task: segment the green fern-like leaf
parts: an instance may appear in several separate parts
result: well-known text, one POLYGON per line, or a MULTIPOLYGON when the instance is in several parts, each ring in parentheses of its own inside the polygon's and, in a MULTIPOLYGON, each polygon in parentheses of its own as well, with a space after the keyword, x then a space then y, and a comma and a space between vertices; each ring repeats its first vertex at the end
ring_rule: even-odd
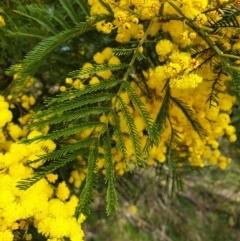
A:
POLYGON ((171 99, 174 103, 175 104, 179 107, 189 122, 193 128, 198 134, 201 139, 205 139, 204 138, 206 135, 206 133, 204 129, 198 121, 195 112, 189 106, 181 101, 181 100, 171 97, 171 99))
POLYGON ((219 78, 222 73, 221 69, 217 74, 212 83, 211 90, 210 94, 209 94, 206 102, 209 102, 209 106, 211 107, 213 106, 217 106, 218 104, 218 96, 217 96, 219 92, 217 87, 221 87, 221 83, 219 82, 221 82, 220 78, 219 78))
POLYGON ((138 110, 141 115, 141 116, 146 127, 147 132, 151 141, 155 141, 158 137, 158 132, 156 126, 156 125, 152 124, 155 122, 151 119, 150 115, 145 106, 136 92, 132 87, 129 82, 124 82, 124 85, 125 89, 133 104, 135 109, 138 110))
POLYGON ((34 117, 35 118, 43 118, 49 115, 55 114, 58 115, 61 113, 72 110, 88 105, 96 104, 101 102, 113 100, 111 99, 115 97, 115 95, 114 94, 106 93, 101 93, 97 94, 94 94, 88 95, 87 99, 85 96, 79 98, 75 98, 74 100, 63 102, 54 107, 50 108, 46 110, 41 113, 37 113, 34 117))
POLYGON ((240 66, 235 64, 234 61, 228 59, 228 61, 227 59, 228 65, 223 66, 223 72, 226 73, 231 76, 232 81, 234 85, 234 88, 236 92, 238 95, 239 97, 240 95, 240 66), (235 68, 237 69, 232 69, 235 68))
MULTIPOLYGON (((45 39, 41 42, 31 51, 27 54, 25 58, 21 63, 20 79, 16 82, 15 83, 14 89, 17 93, 22 90, 26 84, 27 80, 26 80, 28 76, 32 76, 38 69, 42 62, 48 55, 51 52, 58 46, 70 39, 82 34, 88 31, 93 27, 87 23, 79 23, 75 28, 61 32, 53 36, 51 36, 45 39)), ((16 70, 15 66, 12 66, 7 72, 8 75, 12 75, 16 74, 20 70, 16 70)))
POLYGON ((121 84, 122 80, 112 79, 110 80, 101 82, 98 84, 97 85, 87 86, 83 89, 79 90, 73 90, 63 93, 60 94, 62 95, 59 95, 53 98, 47 98, 45 102, 46 106, 46 107, 50 107, 52 105, 56 103, 61 103, 71 99, 74 100, 74 98, 89 94, 94 92, 98 92, 104 90, 109 90, 114 87, 120 84, 121 84))
POLYGON ((89 137, 81 140, 80 140, 76 143, 66 145, 62 145, 60 148, 60 149, 53 151, 55 152, 48 153, 44 155, 39 156, 39 158, 33 161, 28 161, 29 164, 38 162, 42 160, 49 162, 47 161, 57 160, 62 157, 69 155, 67 154, 72 154, 76 152, 80 155, 79 149, 82 152, 80 153, 85 153, 87 149, 88 148, 92 146, 96 142, 97 138, 95 137, 89 137))
POLYGON ((81 110, 73 111, 68 111, 63 114, 55 114, 47 119, 36 122, 34 122, 31 124, 29 126, 30 129, 35 127, 41 129, 49 125, 61 123, 65 123, 70 122, 84 118, 91 115, 99 115, 107 112, 110 111, 110 108, 106 107, 90 107, 85 108, 81 108, 81 110))
POLYGON ((147 140, 146 144, 144 148, 144 152, 149 153, 150 149, 155 145, 158 145, 159 142, 164 129, 165 124, 167 119, 170 107, 170 89, 167 85, 165 95, 160 109, 154 122, 154 126, 155 124, 157 129, 158 134, 158 138, 154 139, 154 141, 149 138, 147 140))
POLYGON ((53 9, 52 11, 53 11, 52 17, 59 25, 60 23, 60 25, 63 29, 67 30, 71 29, 70 25, 67 23, 65 19, 62 15, 62 14, 57 11, 58 10, 53 9))
POLYGON ((76 78, 80 78, 80 77, 85 75, 88 74, 92 75, 100 72, 108 70, 115 71, 123 69, 129 66, 126 64, 120 63, 122 64, 107 64, 97 65, 93 65, 93 67, 85 68, 86 69, 81 69, 78 71, 74 71, 70 73, 69 74, 70 77, 76 78))
POLYGON ((79 19, 71 3, 71 1, 67 0, 59 0, 61 5, 62 5, 63 9, 65 9, 65 10, 68 14, 68 15, 71 19, 73 22, 73 23, 77 24, 79 23, 79 19))
POLYGON ((240 96, 240 80, 239 82, 240 78, 240 72, 239 70, 235 70, 229 69, 228 68, 227 73, 229 73, 232 78, 232 79, 234 86, 236 93, 237 91, 238 96, 240 96))
POLYGON ((96 187, 97 183, 97 168, 98 148, 98 143, 95 143, 95 147, 91 148, 88 160, 87 170, 88 170, 84 187, 81 193, 80 197, 80 201, 79 205, 76 209, 75 215, 78 217, 81 213, 85 214, 87 216, 90 212, 90 205, 94 197, 94 188, 96 187))
POLYGON ((122 131, 121 132, 120 121, 118 116, 113 110, 112 112, 111 110, 110 115, 114 123, 114 133, 116 137, 116 143, 118 151, 122 154, 123 158, 123 160, 125 163, 125 165, 126 169, 129 169, 128 165, 127 152, 127 151, 126 147, 125 142, 122 131))
POLYGON ((108 4, 102 0, 99 0, 99 2, 112 16, 114 13, 112 9, 109 5, 110 4, 108 4))
POLYGON ((80 7, 83 12, 86 16, 90 16, 90 14, 89 7, 86 0, 75 0, 80 7))
POLYGON ((116 209, 117 205, 117 196, 116 191, 114 185, 115 178, 114 173, 115 172, 114 165, 112 157, 111 148, 111 138, 109 133, 108 130, 107 130, 104 135, 103 138, 104 158, 105 162, 105 171, 106 169, 105 181, 107 184, 107 206, 106 211, 107 209, 107 214, 109 215, 111 211, 116 209))
POLYGON ((100 127, 104 124, 100 122, 86 122, 88 123, 83 123, 76 125, 72 127, 68 127, 64 129, 54 131, 50 134, 38 136, 29 140, 32 142, 32 141, 47 140, 49 139, 54 140, 58 139, 62 137, 67 137, 72 135, 77 134, 83 131, 96 128, 96 127, 100 127))
POLYGON ((239 23, 237 19, 240 15, 240 9, 236 7, 232 6, 231 8, 226 8, 222 9, 223 14, 221 15, 221 19, 213 23, 211 23, 211 28, 217 29, 220 28, 239 28, 239 23))
POLYGON ((135 48, 126 49, 122 49, 114 48, 113 47, 112 52, 115 56, 122 56, 129 55, 133 54, 133 53, 135 50, 135 48))
POLYGON ((142 61, 143 59, 147 59, 146 58, 141 52, 137 50, 136 53, 136 58, 138 61, 142 61))
POLYGON ((10 36, 19 37, 27 37, 34 38, 43 39, 46 34, 46 31, 44 31, 38 28, 34 27, 32 27, 22 26, 8 31, 8 35, 10 36))
POLYGON ((32 177, 25 179, 22 180, 18 182, 17 187, 22 190, 26 190, 27 189, 37 182, 43 178, 48 174, 52 173, 53 172, 59 168, 64 166, 67 163, 72 161, 75 160, 78 155, 81 154, 80 150, 77 150, 80 152, 72 154, 71 154, 66 157, 62 157, 57 160, 52 161, 48 166, 45 166, 37 170, 32 177))
POLYGON ((51 14, 50 8, 47 8, 49 7, 43 5, 31 4, 32 5, 23 6, 19 6, 18 10, 15 10, 16 13, 20 15, 35 21, 42 26, 48 31, 52 33, 52 34, 56 34, 56 30, 50 20, 49 21, 51 14))
POLYGON ((143 165, 143 153, 141 147, 140 141, 137 129, 132 116, 126 104, 122 99, 122 98, 118 96, 117 98, 117 102, 119 106, 119 107, 122 112, 127 128, 129 132, 130 137, 132 144, 134 152, 134 155, 136 159, 136 165, 143 165))

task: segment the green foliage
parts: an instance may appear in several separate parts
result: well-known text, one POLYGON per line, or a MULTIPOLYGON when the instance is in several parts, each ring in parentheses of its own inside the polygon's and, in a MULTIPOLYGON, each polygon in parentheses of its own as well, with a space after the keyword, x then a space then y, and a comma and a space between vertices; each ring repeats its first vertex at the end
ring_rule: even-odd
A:
POLYGON ((166 123, 169 111, 170 105, 170 89, 171 88, 167 87, 165 95, 160 109, 155 120, 154 125, 154 129, 156 125, 157 132, 159 133, 159 134, 157 138, 153 141, 152 141, 149 139, 148 139, 144 148, 145 152, 148 153, 153 146, 158 144, 160 140, 161 134, 163 133, 164 127, 164 126, 166 123))
MULTIPOLYGON (((19 93, 25 87, 28 76, 33 76, 37 71, 41 65, 43 61, 53 50, 62 45, 67 41, 91 30, 93 25, 101 19, 92 20, 91 24, 88 22, 81 22, 81 19, 77 17, 77 15, 73 9, 71 4, 67 1, 62 0, 61 3, 66 13, 72 21, 70 26, 63 17, 62 19, 62 14, 55 9, 50 8, 52 7, 38 5, 34 4, 28 5, 26 7, 20 6, 16 12, 18 14, 25 17, 35 21, 46 31, 51 34, 45 38, 32 50, 26 55, 24 60, 21 61, 21 65, 20 69, 13 66, 6 72, 10 75, 13 75, 20 72, 20 78, 14 83, 15 89, 14 87, 15 94, 19 93), (52 24, 52 20, 55 20, 60 26, 63 30, 57 32, 56 23, 52 24)), ((36 28, 33 33, 31 28, 22 28, 14 27, 9 33, 13 36, 28 36, 38 37, 42 33, 36 32, 36 28)))
POLYGON ((126 169, 129 170, 128 162, 127 157, 127 153, 124 137, 122 131, 121 132, 120 121, 118 115, 113 111, 111 111, 110 114, 110 118, 112 118, 114 123, 115 123, 114 128, 114 134, 116 137, 116 144, 118 151, 122 154, 123 160, 125 164, 126 169))
POLYGON ((190 123, 193 129, 197 132, 201 139, 204 139, 204 136, 206 136, 206 132, 205 131, 199 123, 196 116, 196 113, 184 103, 181 100, 171 97, 171 99, 181 110, 186 117, 187 119, 190 123))
POLYGON ((221 19, 217 21, 212 20, 212 22, 210 22, 212 28, 214 28, 218 30, 220 29, 229 28, 239 28, 239 24, 237 20, 237 18, 240 14, 240 11, 238 7, 233 6, 229 9, 230 8, 223 8, 223 12, 222 19, 221 19))
POLYGON ((93 74, 104 71, 108 70, 115 71, 126 68, 128 66, 125 64, 121 64, 113 65, 107 64, 103 64, 101 65, 96 65, 92 67, 86 68, 83 70, 78 71, 74 71, 70 73, 69 72, 69 76, 75 78, 79 78, 87 74, 93 74))
MULTIPOLYGON (((80 196, 80 204, 76 211, 76 215, 77 217, 82 213, 86 215, 88 215, 90 212, 90 203, 92 202, 94 195, 94 188, 96 187, 97 183, 97 173, 96 175, 97 170, 97 166, 96 166, 98 155, 98 147, 97 142, 94 142, 95 146, 93 146, 90 150, 88 161, 88 166, 87 164, 88 172, 85 184, 80 196)), ((115 202, 114 205, 116 205, 115 202)))
MULTIPOLYGON (((88 24, 84 23, 82 24, 81 24, 75 28, 70 30, 66 30, 45 39, 30 52, 27 54, 26 58, 22 61, 21 66, 22 70, 20 72, 21 77, 15 83, 15 91, 18 93, 23 90, 26 84, 26 80, 28 76, 30 76, 34 75, 40 66, 45 57, 52 51, 61 44, 68 40, 89 30, 90 28, 88 24)), ((11 75, 15 74, 19 72, 19 70, 16 70, 15 66, 14 66, 9 69, 7 73, 11 75)))
POLYGON ((116 209, 117 200, 117 196, 116 191, 114 186, 115 176, 114 174, 115 170, 112 156, 111 149, 111 138, 108 130, 106 130, 105 134, 103 137, 104 158, 105 162, 105 166, 106 172, 105 181, 107 184, 107 205, 106 210, 109 215, 111 211, 115 209, 116 209))

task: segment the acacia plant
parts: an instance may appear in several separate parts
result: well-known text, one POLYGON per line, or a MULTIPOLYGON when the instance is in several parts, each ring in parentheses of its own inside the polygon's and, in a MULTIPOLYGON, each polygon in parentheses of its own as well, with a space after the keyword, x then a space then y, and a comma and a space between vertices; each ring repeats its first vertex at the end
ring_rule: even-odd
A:
MULTIPOLYGON (((221 154, 219 138, 227 137, 233 143, 236 139, 235 128, 231 125, 230 116, 232 107, 237 99, 227 92, 233 85, 236 93, 240 95, 239 39, 240 9, 237 3, 226 0, 213 1, 201 0, 188 0, 184 1, 170 0, 59 0, 34 3, 13 1, 1 9, 0 26, 5 39, 21 43, 23 59, 13 59, 6 74, 12 77, 12 81, 4 91, 0 108, 4 117, 0 122, 6 143, 10 135, 12 142, 7 146, 2 147, 1 161, 2 175, 5 179, 10 175, 19 188, 8 195, 35 195, 44 189, 48 190, 45 201, 65 210, 67 206, 71 209, 71 216, 57 216, 57 210, 40 214, 31 197, 30 202, 21 202, 22 208, 26 205, 33 206, 32 210, 9 219, 2 233, 9 231, 15 234, 27 229, 19 227, 23 219, 31 228, 44 235, 42 240, 57 240, 66 237, 79 241, 82 234, 70 235, 69 230, 73 221, 73 213, 80 223, 84 218, 80 214, 89 215, 95 189, 99 182, 98 178, 104 178, 107 190, 107 215, 117 208, 117 193, 115 189, 115 180, 118 176, 135 169, 150 166, 167 166, 167 185, 171 183, 171 188, 181 188, 181 174, 186 171, 211 165, 217 165, 222 169, 226 168, 232 159, 221 154), (60 86, 58 94, 49 96, 34 93, 32 86, 40 79, 44 85, 60 86), (19 106, 19 119, 14 122, 9 107, 19 106), (25 134, 16 135, 18 122, 25 134), (14 176, 19 165, 23 168, 22 175, 14 176), (31 110, 36 100, 38 108, 31 110), (15 156, 21 149, 25 154, 15 156), (59 227, 53 224, 57 219, 59 227), (59 231, 65 224, 65 230, 59 231)), ((2 59, 12 55, 6 40, 2 39, 1 49, 6 51, 2 59)), ((5 208, 5 204, 0 200, 0 208, 5 208)))

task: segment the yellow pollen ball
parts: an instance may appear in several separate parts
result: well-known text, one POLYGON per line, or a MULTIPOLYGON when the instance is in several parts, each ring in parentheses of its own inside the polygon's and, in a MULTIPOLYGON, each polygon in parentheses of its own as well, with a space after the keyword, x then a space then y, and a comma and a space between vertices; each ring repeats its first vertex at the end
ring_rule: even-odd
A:
POLYGON ((64 181, 62 182, 58 185, 56 192, 56 195, 60 200, 65 201, 67 198, 68 200, 69 194, 70 196, 70 191, 65 182, 64 181))
POLYGON ((71 78, 66 78, 65 81, 67 84, 72 84, 73 83, 73 79, 71 78))
POLYGON ((60 90, 61 92, 65 92, 66 91, 66 87, 64 86, 60 86, 60 90))

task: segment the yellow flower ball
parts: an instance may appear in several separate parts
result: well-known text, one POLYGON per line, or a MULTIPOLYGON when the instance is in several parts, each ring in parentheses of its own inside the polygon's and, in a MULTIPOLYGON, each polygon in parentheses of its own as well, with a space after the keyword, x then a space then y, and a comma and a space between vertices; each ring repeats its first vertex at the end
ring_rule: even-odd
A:
POLYGON ((157 43, 156 47, 156 51, 158 55, 162 55, 164 56, 172 52, 173 48, 173 46, 172 42, 166 39, 162 40, 161 40, 157 43))
POLYGON ((68 200, 69 194, 70 196, 70 191, 65 182, 64 181, 62 182, 58 185, 56 192, 56 195, 60 200, 65 201, 67 198, 68 200))

